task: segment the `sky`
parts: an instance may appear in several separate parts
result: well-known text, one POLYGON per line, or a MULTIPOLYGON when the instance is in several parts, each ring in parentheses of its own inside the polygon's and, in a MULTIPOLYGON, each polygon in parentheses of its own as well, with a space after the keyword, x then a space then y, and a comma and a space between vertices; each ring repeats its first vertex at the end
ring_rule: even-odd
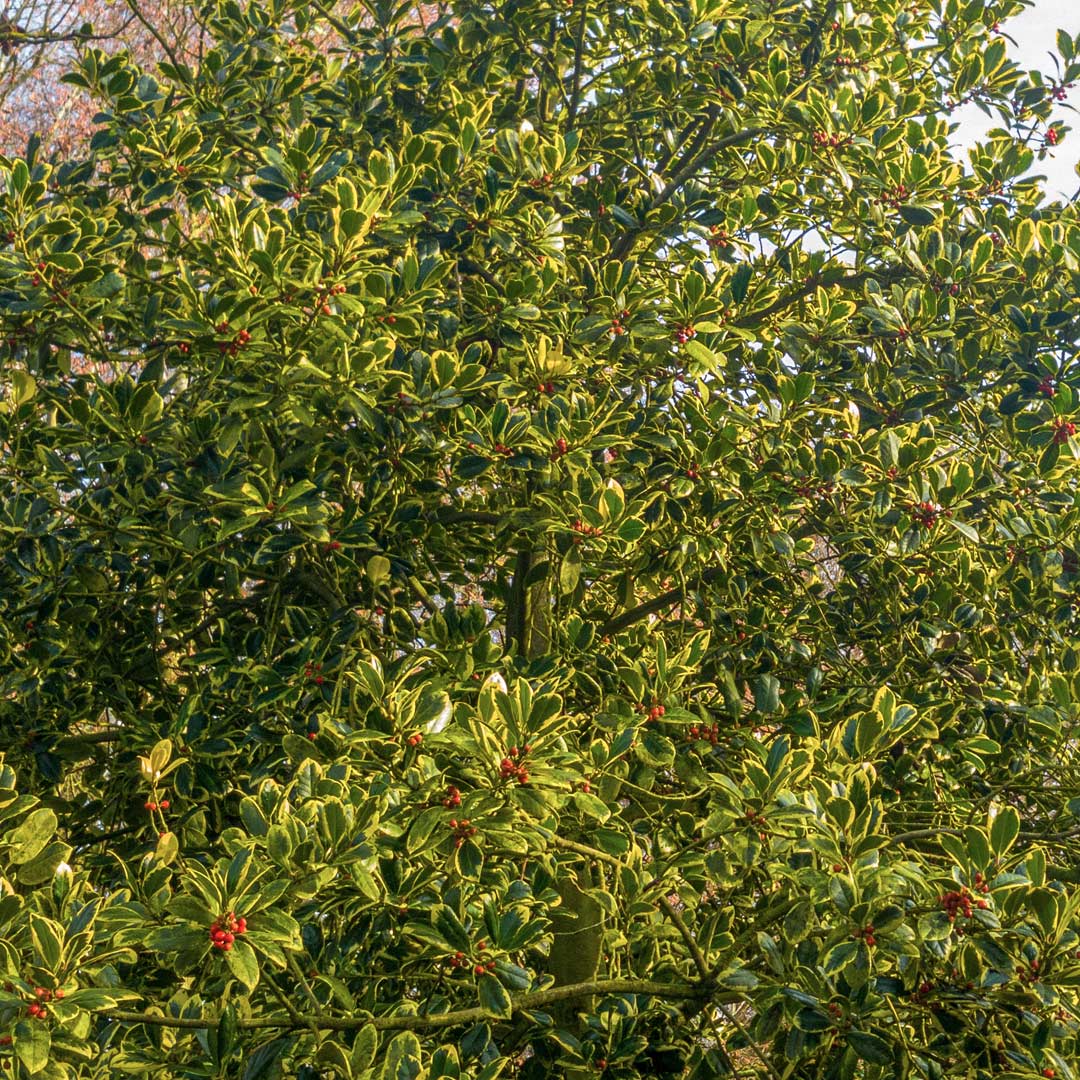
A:
MULTIPOLYGON (((1001 30, 1017 44, 1010 46, 1010 55, 1024 70, 1038 69, 1052 75, 1055 70, 1048 53, 1056 52, 1055 39, 1057 28, 1063 29, 1075 38, 1080 32, 1080 4, 1075 0, 1034 0, 1034 4, 1022 14, 1002 24, 1001 30)), ((1067 135, 1060 147, 1042 161, 1036 161, 1033 172, 1046 176, 1046 189, 1049 198, 1070 197, 1080 189, 1080 179, 1074 167, 1080 159, 1080 115, 1063 105, 1080 109, 1080 79, 1067 100, 1055 110, 1054 119, 1073 128, 1067 135)), ((975 106, 967 106, 952 117, 962 125, 953 135, 958 143, 964 145, 977 141, 992 127, 1000 126, 999 120, 989 118, 975 106)))

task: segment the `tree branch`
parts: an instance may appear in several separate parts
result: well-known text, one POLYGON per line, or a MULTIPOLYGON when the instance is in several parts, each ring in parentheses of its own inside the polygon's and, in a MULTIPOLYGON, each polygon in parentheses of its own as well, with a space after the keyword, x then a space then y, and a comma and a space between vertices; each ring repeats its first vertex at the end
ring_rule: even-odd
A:
MULTIPOLYGON (((430 1015, 394 1015, 374 1017, 274 1016, 259 1018, 238 1018, 237 1027, 243 1030, 270 1029, 312 1029, 345 1031, 360 1029, 370 1024, 377 1030, 421 1030, 454 1027, 492 1019, 492 1014, 479 1006, 430 1015)), ((653 980, 611 979, 574 984, 511 996, 512 1014, 539 1009, 559 1002, 600 995, 631 994, 675 1000, 710 998, 733 1003, 742 999, 735 993, 718 994, 700 985, 666 983, 653 980)), ((195 1030, 217 1026, 218 1018, 188 1018, 121 1010, 103 1010, 106 1020, 124 1023, 139 1023, 160 1027, 195 1030)))
POLYGON ((738 327, 746 327, 757 324, 811 294, 820 286, 834 286, 845 289, 860 288, 867 280, 874 279, 887 283, 899 281, 911 273, 906 267, 890 266, 863 270, 846 276, 829 279, 827 275, 820 274, 815 276, 801 287, 781 296, 766 308, 750 312, 733 320, 731 324, 738 327))
MULTIPOLYGON (((715 110, 710 119, 703 123, 695 135, 693 141, 681 158, 672 177, 662 190, 649 203, 648 210, 652 212, 667 202, 690 177, 707 161, 711 160, 723 149, 746 141, 764 132, 762 127, 745 128, 716 140, 698 154, 699 149, 708 137, 719 113, 715 110)), ((644 231, 645 225, 639 225, 625 232, 613 249, 610 258, 621 259, 628 254, 638 236, 644 231)))
MULTIPOLYGON (((710 971, 705 957, 699 945, 683 919, 666 894, 662 894, 658 899, 659 905, 682 937, 689 950, 695 966, 703 981, 707 982, 714 978, 714 974, 710 971)), ((627 864, 618 858, 584 844, 553 835, 549 840, 554 846, 577 852, 610 864, 622 869, 628 869, 627 864)), ((653 879, 649 887, 658 884, 658 879, 653 879)))
POLYGON ((639 621, 685 598, 686 593, 703 585, 708 584, 725 573, 727 568, 723 566, 717 566, 704 571, 685 586, 677 586, 616 616, 612 617, 600 627, 599 632, 602 636, 619 632, 639 621))
POLYGON ((582 5, 580 20, 575 45, 572 91, 568 112, 568 119, 571 125, 574 121, 580 104, 581 94, 581 82, 583 71, 583 59, 588 13, 588 0, 585 1, 582 5))

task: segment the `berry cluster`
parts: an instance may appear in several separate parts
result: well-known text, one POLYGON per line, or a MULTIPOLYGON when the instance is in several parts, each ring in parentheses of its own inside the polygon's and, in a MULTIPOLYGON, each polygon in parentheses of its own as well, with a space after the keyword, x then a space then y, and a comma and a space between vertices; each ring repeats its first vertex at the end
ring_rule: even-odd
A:
POLYGON ((1018 981, 1024 984, 1036 983, 1039 979, 1039 971, 1040 965, 1038 959, 1031 959, 1026 968, 1022 967, 1018 967, 1016 972, 1018 981))
POLYGON ((585 523, 579 518, 574 521, 572 527, 574 532, 581 535, 574 538, 574 543, 580 543, 580 536, 589 537, 596 536, 601 533, 601 529, 585 523))
POLYGON ((553 177, 551 173, 545 173, 540 177, 531 179, 527 181, 529 187, 533 188, 534 190, 544 188, 551 188, 553 177))
POLYGON ((835 490, 835 483, 831 481, 813 482, 810 478, 804 477, 802 478, 792 478, 791 482, 797 495, 803 498, 817 497, 824 498, 831 496, 835 490))
POLYGON ((453 832, 455 849, 459 849, 463 844, 465 839, 474 836, 478 831, 476 827, 471 825, 470 819, 451 819, 449 825, 453 832))
POLYGON ((336 540, 331 540, 324 546, 324 551, 328 553, 339 551, 341 550, 342 546, 341 542, 336 540))
POLYGON ((813 133, 812 140, 815 148, 834 148, 840 145, 841 141, 840 137, 834 134, 830 135, 821 129, 813 133))
POLYGON ((623 309, 612 319, 609 333, 615 336, 623 336, 626 332, 624 321, 629 318, 631 313, 628 309, 623 309))
POLYGON ((513 455, 515 451, 510 447, 500 442, 495 442, 493 445, 494 452, 507 456, 513 455))
POLYGON ((531 750, 531 744, 525 744, 521 749, 516 746, 509 747, 508 755, 500 761, 500 776, 502 780, 515 779, 520 784, 528 784, 529 774, 522 760, 531 750))
POLYGON ((747 810, 743 820, 748 828, 759 830, 757 834, 760 841, 764 843, 768 841, 769 830, 764 813, 752 810, 747 810))
POLYGON ((696 464, 692 463, 685 471, 685 475, 688 479, 696 481, 696 480, 700 479, 701 474, 696 464))
POLYGON ((688 737, 689 741, 707 741, 713 746, 717 745, 719 734, 719 724, 715 723, 711 725, 691 725, 688 729, 688 737))
POLYGON ((321 674, 322 667, 322 663, 314 663, 308 662, 305 666, 304 672, 305 678, 320 686, 325 682, 324 678, 321 674))
POLYGON ((1047 397, 1052 397, 1056 395, 1057 391, 1056 382, 1053 377, 1047 376, 1040 381, 1037 387, 1037 391, 1047 397))
POLYGON ((655 721, 664 715, 666 711, 664 706, 660 704, 655 704, 648 710, 647 717, 648 721, 655 721))
POLYGON ((448 808, 456 808, 461 806, 461 795, 459 789, 452 784, 447 786, 446 796, 442 800, 443 807, 448 808))
POLYGON ((834 1026, 834 1031, 841 1026, 848 1030, 852 1025, 851 1018, 845 1020, 842 1007, 837 1002, 828 1002, 826 1007, 834 1026))
POLYGON ((303 195, 308 190, 306 182, 308 179, 308 174, 305 170, 297 173, 299 182, 295 190, 287 192, 287 198, 293 199, 299 201, 303 195))
POLYGON ((731 242, 725 229, 716 225, 712 225, 709 230, 711 235, 708 240, 708 246, 712 249, 724 249, 731 246, 731 242))
POLYGON ((1063 419, 1054 420, 1053 427, 1053 443, 1060 445, 1065 443, 1076 434, 1076 423, 1063 419))
MULTIPOLYGON (((250 333, 245 329, 241 329, 231 340, 218 342, 218 349, 221 354, 227 353, 232 356, 236 356, 240 350, 246 346, 250 341, 251 337, 250 333)), ((227 321, 224 321, 216 327, 218 333, 223 333, 227 330, 229 325, 227 321)))
POLYGON ((568 452, 568 444, 566 439, 560 437, 555 443, 550 454, 550 460, 556 461, 568 452))
MULTIPOLYGON (((455 969, 472 967, 474 975, 478 976, 495 970, 496 964, 495 960, 490 960, 485 963, 471 961, 462 951, 456 951, 448 960, 450 967, 455 969)), ((484 942, 480 942, 477 947, 481 951, 486 947, 484 942)))
POLYGON ((868 66, 867 63, 858 61, 855 59, 844 55, 840 55, 835 58, 834 62, 836 66, 840 68, 865 70, 868 66))
POLYGON ((231 911, 211 925, 209 934, 213 947, 221 951, 231 951, 235 937, 245 935, 247 928, 246 918, 237 916, 231 911))
POLYGON ((30 1003, 27 1009, 28 1016, 39 1019, 46 1019, 48 1012, 45 1003, 64 997, 64 992, 61 988, 53 991, 43 987, 36 987, 34 993, 37 1000, 30 1003))
MULTIPOLYGON (((955 922, 959 916, 970 920, 974 908, 986 909, 988 905, 985 899, 974 899, 968 888, 962 886, 960 890, 955 890, 944 893, 939 896, 940 909, 946 912, 949 922, 955 922)), ((977 885, 980 884, 977 878, 977 885)), ((988 886, 984 887, 988 890, 988 886)))
POLYGON ((683 344, 697 336, 695 328, 689 324, 677 326, 674 336, 675 343, 683 344))
POLYGON ((548 381, 546 382, 541 382, 537 383, 537 390, 539 393, 551 395, 555 392, 554 382, 548 381))
POLYGON ((881 197, 875 200, 875 203, 888 206, 893 209, 898 209, 901 204, 913 193, 902 182, 892 187, 885 189, 881 197))
POLYGON ((168 799, 164 799, 159 802, 150 801, 144 802, 144 808, 149 812, 153 812, 159 810, 168 810, 171 804, 168 799))
POLYGON ((940 516, 952 517, 952 511, 943 509, 941 505, 930 501, 924 501, 911 505, 909 512, 915 524, 929 530, 934 528, 940 516))
POLYGON ((415 733, 408 736, 406 740, 407 744, 410 748, 414 748, 421 744, 423 737, 421 733, 415 733))
POLYGON ((1054 127, 1048 128, 1045 140, 1046 145, 1055 146, 1060 142, 1062 135, 1061 130, 1054 127))
POLYGON ((853 931, 851 935, 852 939, 857 940, 863 940, 867 946, 873 947, 876 943, 876 938, 874 934, 875 927, 871 924, 867 924, 863 928, 853 931))
POLYGON ((938 293, 946 293, 952 297, 958 296, 961 290, 959 283, 949 283, 940 277, 936 275, 931 281, 931 287, 938 293))

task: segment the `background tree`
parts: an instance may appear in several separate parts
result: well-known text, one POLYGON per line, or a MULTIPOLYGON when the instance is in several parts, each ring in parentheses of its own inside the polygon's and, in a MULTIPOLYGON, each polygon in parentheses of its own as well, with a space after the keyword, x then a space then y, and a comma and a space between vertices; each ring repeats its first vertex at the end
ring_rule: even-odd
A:
POLYGON ((198 68, 87 49, 68 80, 96 101, 102 123, 83 157, 2 161, 0 311, 3 327, 0 610, 1 1059, 17 1077, 455 1077, 459 1076, 1072 1077, 1080 1001, 1076 459, 1077 210, 1043 202, 1030 168, 1066 131, 1050 113, 1080 69, 1066 34, 1055 81, 1017 71, 995 26, 1020 5, 693 3, 464 4, 420 34, 407 6, 337 14, 279 0, 200 10, 207 47, 198 68), (950 149, 949 109, 975 94, 1003 123, 963 164, 950 149), (332 31, 340 44, 320 50, 303 40, 332 31))
MULTIPOLYGON (((92 43, 107 54, 127 50, 137 62, 153 70, 159 61, 170 60, 197 67, 209 40, 205 31, 205 9, 177 0, 128 0, 120 4, 109 0, 13 0, 4 6, 0 19, 0 152, 23 154, 31 138, 40 141, 47 156, 69 157, 84 152, 95 129, 94 118, 98 106, 93 97, 63 81, 78 55, 78 49, 92 43)), ((338 43, 336 30, 324 22, 311 25, 312 34, 302 40, 324 49, 338 43)), ((414 19, 420 29, 440 16, 440 4, 413 5, 414 19)), ((346 10, 349 5, 334 3, 330 8, 346 10)))

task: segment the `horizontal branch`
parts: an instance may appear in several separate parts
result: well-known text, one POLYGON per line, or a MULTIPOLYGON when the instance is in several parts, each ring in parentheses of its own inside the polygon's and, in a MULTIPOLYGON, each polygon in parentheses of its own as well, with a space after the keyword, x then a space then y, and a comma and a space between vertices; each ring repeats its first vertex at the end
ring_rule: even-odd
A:
MULTIPOLYGON (((492 1013, 479 1006, 437 1014, 381 1016, 377 1017, 277 1016, 237 1019, 237 1027, 244 1030, 279 1029, 291 1030, 312 1029, 347 1031, 371 1025, 377 1030, 406 1030, 417 1031, 466 1025, 492 1019, 492 1013)), ((653 980, 612 979, 584 982, 511 996, 513 1014, 536 1010, 559 1002, 610 994, 630 994, 676 1000, 723 996, 732 1001, 740 1000, 737 994, 720 995, 699 985, 667 983, 653 980)), ((144 1024, 174 1029, 205 1030, 218 1024, 218 1018, 177 1017, 132 1011, 102 1010, 109 1021, 144 1024)))
POLYGON ((684 599, 687 592, 709 583, 726 572, 726 566, 717 566, 704 571, 689 582, 686 587, 675 587, 610 619, 601 626, 600 631, 601 636, 619 632, 646 617, 684 599))
POLYGON ((783 294, 775 301, 763 309, 751 311, 731 321, 731 325, 743 328, 756 325, 815 292, 818 287, 829 287, 833 286, 845 289, 859 288, 867 281, 873 279, 886 283, 891 283, 900 280, 911 273, 906 267, 891 266, 864 270, 848 275, 831 279, 827 275, 819 274, 814 276, 802 286, 790 292, 783 294))

